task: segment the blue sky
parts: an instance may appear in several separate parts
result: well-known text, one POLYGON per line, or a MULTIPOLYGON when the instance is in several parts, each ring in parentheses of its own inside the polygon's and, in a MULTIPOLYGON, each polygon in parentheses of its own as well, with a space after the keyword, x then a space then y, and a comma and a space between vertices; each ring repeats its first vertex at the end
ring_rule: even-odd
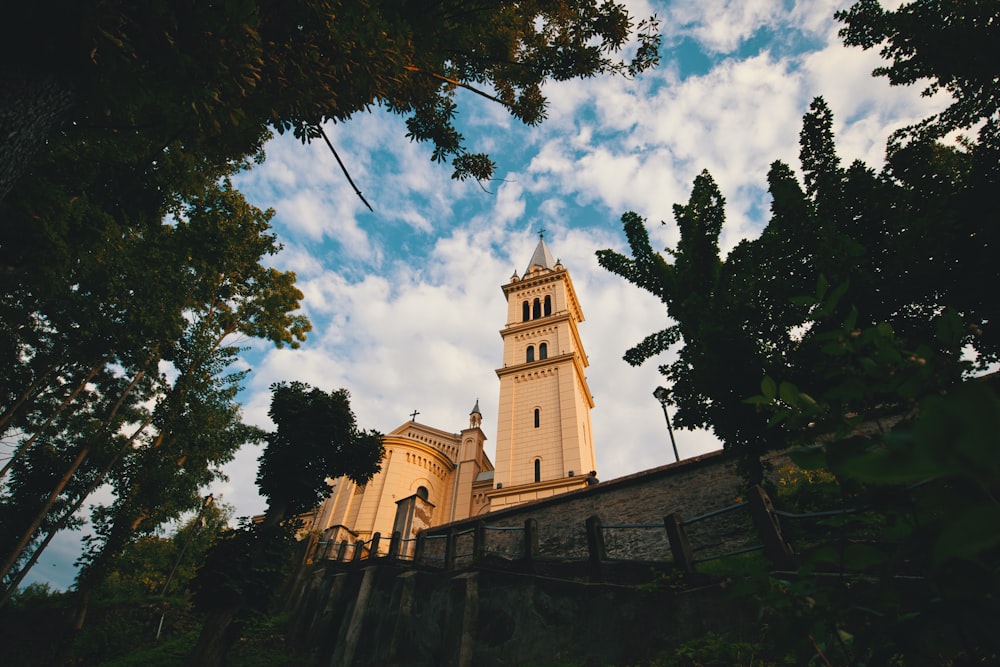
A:
MULTIPOLYGON (((291 137, 278 137, 268 144, 266 162, 238 180, 238 187, 260 208, 275 208, 274 229, 285 246, 273 265, 296 271, 313 331, 300 351, 282 350, 252 342, 244 360, 253 370, 242 396, 247 420, 267 428, 268 386, 278 380, 301 380, 327 390, 347 386, 361 426, 389 432, 419 410, 418 421, 449 431, 465 428, 471 407, 479 399, 491 455, 496 432, 501 337, 506 311, 500 286, 524 269, 543 226, 550 249, 570 271, 586 318, 579 331, 590 360, 588 379, 596 404, 592 414, 599 477, 606 480, 673 461, 661 410, 651 393, 662 381, 655 368, 666 358, 633 369, 621 359, 625 350, 668 323, 657 299, 599 268, 594 253, 601 248, 627 249, 619 218, 630 209, 648 218, 653 247, 673 247, 678 239, 671 205, 687 200, 694 177, 709 168, 727 200, 727 222, 721 239, 724 252, 761 231, 770 209, 765 176, 770 163, 779 158, 796 168, 801 117, 814 96, 823 95, 834 112, 840 157, 880 167, 887 134, 943 108, 943 98, 921 98, 918 88, 894 88, 869 74, 879 63, 877 55, 841 46, 832 14, 849 1, 685 0, 676 2, 626 2, 634 16, 659 15, 665 44, 661 66, 637 79, 603 78, 548 85, 549 117, 539 128, 522 127, 498 106, 459 90, 460 126, 471 150, 489 152, 498 165, 496 179, 485 187, 451 180, 449 167, 430 163, 428 147, 407 142, 403 120, 378 110, 325 130, 375 212, 369 212, 354 194, 325 144, 304 146, 291 137)), ((243 516, 265 508, 254 487, 258 450, 246 447, 226 469, 230 479, 211 490, 243 516)), ((28 578, 65 588, 72 584, 79 534, 57 538, 28 578)), ((721 445, 707 432, 676 431, 681 458, 715 450, 721 445)))

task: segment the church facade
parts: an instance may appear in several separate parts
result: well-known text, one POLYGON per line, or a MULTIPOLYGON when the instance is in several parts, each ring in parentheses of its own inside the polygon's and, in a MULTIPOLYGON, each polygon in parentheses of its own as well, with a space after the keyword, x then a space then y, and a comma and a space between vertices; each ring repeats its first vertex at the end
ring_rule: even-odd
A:
POLYGON ((456 433, 418 423, 415 416, 384 437, 385 454, 380 471, 365 485, 358 485, 343 477, 332 481, 330 495, 311 515, 305 529, 322 534, 324 542, 368 541, 375 532, 387 537, 397 530, 408 541, 421 530, 576 489, 597 481, 590 413, 594 405, 585 374, 588 362, 577 328, 584 318, 568 271, 554 258, 541 237, 522 278, 515 273, 502 288, 508 305, 505 326, 500 332, 503 343, 502 366, 496 371, 501 383, 497 417, 496 463, 484 452, 485 437, 478 400, 469 415, 468 427, 456 433))

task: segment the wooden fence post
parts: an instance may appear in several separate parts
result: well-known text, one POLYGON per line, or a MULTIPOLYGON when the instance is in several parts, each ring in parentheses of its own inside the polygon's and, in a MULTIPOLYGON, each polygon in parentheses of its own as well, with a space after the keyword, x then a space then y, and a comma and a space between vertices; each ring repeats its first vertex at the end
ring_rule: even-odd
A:
POLYGON ((372 536, 371 542, 371 546, 369 552, 369 558, 377 558, 381 537, 380 532, 374 532, 372 536))
POLYGON ((608 559, 607 558, 602 526, 600 518, 596 515, 593 515, 586 520, 586 530, 588 545, 589 555, 591 563, 599 563, 608 559))
POLYGON ((354 544, 355 547, 354 552, 352 555, 352 561, 357 561, 361 560, 363 552, 364 546, 364 540, 357 540, 354 544))
POLYGON ((336 559, 339 562, 344 562, 346 555, 346 551, 348 544, 346 540, 340 542, 336 559))
POLYGON ((486 529, 484 521, 479 521, 474 525, 473 563, 480 563, 484 557, 486 552, 486 529))
POLYGON ((402 535, 400 531, 394 531, 391 536, 388 553, 388 558, 391 560, 398 560, 400 553, 402 535))
POLYGON ((445 550, 445 570, 454 570, 455 565, 457 546, 457 535, 455 529, 453 528, 448 531, 445 550))
POLYGON ((419 563, 423 560, 425 548, 426 535, 424 531, 420 531, 416 537, 413 559, 414 563, 419 563))
POLYGON ((683 520, 679 513, 673 513, 664 517, 664 524, 675 566, 685 572, 693 572, 695 568, 693 554, 683 524, 683 520))
POLYGON ((760 534, 764 548, 765 555, 777 568, 790 569, 794 568, 793 552, 790 546, 783 538, 777 516, 773 513, 773 505, 768 495, 761 486, 756 485, 749 490, 748 499, 751 515, 760 534))
POLYGON ((539 553, 538 530, 537 520, 530 518, 525 520, 524 525, 524 547, 523 556, 525 560, 530 561, 537 559, 539 553))

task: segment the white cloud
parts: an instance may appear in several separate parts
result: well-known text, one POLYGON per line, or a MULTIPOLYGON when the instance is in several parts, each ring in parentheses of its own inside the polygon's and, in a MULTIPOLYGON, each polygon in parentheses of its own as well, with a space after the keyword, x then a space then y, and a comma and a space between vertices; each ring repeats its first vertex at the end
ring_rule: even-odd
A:
POLYGON ((776 23, 782 14, 781 5, 773 0, 686 0, 670 3, 666 13, 665 27, 668 40, 674 40, 686 36, 692 37, 707 51, 717 53, 730 53, 752 36, 760 27, 776 23))
POLYGON ((845 164, 859 158, 874 168, 880 168, 884 161, 885 141, 892 132, 942 110, 949 102, 945 92, 930 98, 920 96, 921 86, 889 87, 886 79, 871 77, 871 71, 884 63, 876 53, 832 44, 821 50, 808 54, 803 60, 803 68, 811 95, 822 95, 834 113, 838 153, 845 164))

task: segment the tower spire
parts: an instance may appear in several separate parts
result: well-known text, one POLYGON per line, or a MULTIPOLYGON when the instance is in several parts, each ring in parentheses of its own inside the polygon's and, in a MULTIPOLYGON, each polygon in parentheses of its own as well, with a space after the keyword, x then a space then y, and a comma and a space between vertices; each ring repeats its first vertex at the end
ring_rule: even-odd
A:
POLYGON ((539 241, 532 255, 527 268, 524 273, 526 277, 534 267, 539 267, 543 269, 555 269, 556 262, 544 239, 544 228, 539 233, 539 241))

